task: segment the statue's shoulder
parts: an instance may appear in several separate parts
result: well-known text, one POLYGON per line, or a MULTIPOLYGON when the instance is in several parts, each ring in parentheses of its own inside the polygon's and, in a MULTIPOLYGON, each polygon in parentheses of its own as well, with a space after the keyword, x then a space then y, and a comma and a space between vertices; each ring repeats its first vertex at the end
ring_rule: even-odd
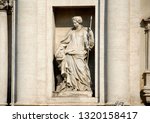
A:
POLYGON ((70 30, 71 31, 77 30, 74 28, 76 27, 71 27, 70 30))
POLYGON ((68 33, 72 33, 75 29, 76 28, 73 27, 69 28, 68 33))
POLYGON ((86 32, 88 29, 88 27, 83 27, 83 28, 86 32))
POLYGON ((83 29, 82 27, 83 31, 87 32, 88 31, 88 27, 83 27, 83 29))
POLYGON ((87 35, 88 29, 87 27, 83 27, 82 30, 82 31, 85 35, 86 33, 87 35))
POLYGON ((74 28, 69 28, 69 30, 68 30, 66 35, 68 36, 72 33, 73 29, 74 28))

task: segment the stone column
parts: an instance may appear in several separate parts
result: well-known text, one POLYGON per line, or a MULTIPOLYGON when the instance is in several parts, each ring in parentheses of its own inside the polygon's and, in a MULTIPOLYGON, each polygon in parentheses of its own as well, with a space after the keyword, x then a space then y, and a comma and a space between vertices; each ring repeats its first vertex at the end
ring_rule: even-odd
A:
POLYGON ((145 98, 146 103, 150 103, 150 17, 146 19, 143 19, 141 22, 141 27, 145 28, 145 71, 143 75, 144 75, 144 82, 143 95, 145 98))
POLYGON ((139 28, 139 24, 141 20, 141 11, 140 9, 141 5, 141 0, 131 0, 130 3, 130 47, 129 45, 130 49, 130 68, 129 72, 130 76, 129 75, 130 81, 130 97, 131 105, 141 105, 140 92, 141 76, 140 72, 141 68, 140 67, 141 59, 139 53, 140 55, 141 49, 141 36, 140 34, 141 28, 139 28), (135 4, 136 2, 136 6, 135 4))
POLYGON ((7 101, 7 85, 8 69, 8 38, 7 23, 7 12, 4 10, 0 10, 0 105, 6 105, 7 101))
POLYGON ((122 104, 128 105, 129 99, 129 53, 128 44, 129 46, 129 0, 108 0, 107 7, 107 31, 106 29, 107 37, 106 47, 107 57, 106 55, 107 63, 107 67, 106 69, 107 73, 106 77, 107 89, 107 103, 111 105, 116 103, 119 102, 122 104))
POLYGON ((30 104, 34 103, 37 98, 36 97, 36 87, 37 83, 36 80, 37 72, 36 74, 37 68, 36 58, 37 46, 37 0, 21 0, 17 1, 17 7, 16 5, 17 11, 17 31, 16 54, 16 78, 17 94, 16 98, 17 104, 30 104))

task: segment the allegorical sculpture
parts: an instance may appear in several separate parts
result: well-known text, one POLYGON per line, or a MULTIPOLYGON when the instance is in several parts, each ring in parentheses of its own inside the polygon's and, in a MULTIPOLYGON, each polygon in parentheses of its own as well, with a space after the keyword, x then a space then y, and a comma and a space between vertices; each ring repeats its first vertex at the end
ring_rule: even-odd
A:
POLYGON ((90 94, 88 95, 92 96, 91 91, 92 93, 91 86, 91 80, 90 71, 88 65, 88 63, 89 51, 93 48, 94 44, 94 37, 93 33, 91 29, 92 20, 92 16, 91 19, 90 26, 89 28, 83 27, 82 23, 83 21, 81 16, 74 16, 72 19, 74 27, 69 31, 65 38, 61 41, 59 46, 55 53, 56 61, 58 62, 59 66, 58 66, 61 72, 61 82, 57 84, 56 90, 57 94, 62 96, 67 95, 81 95, 87 92, 90 92, 90 94))

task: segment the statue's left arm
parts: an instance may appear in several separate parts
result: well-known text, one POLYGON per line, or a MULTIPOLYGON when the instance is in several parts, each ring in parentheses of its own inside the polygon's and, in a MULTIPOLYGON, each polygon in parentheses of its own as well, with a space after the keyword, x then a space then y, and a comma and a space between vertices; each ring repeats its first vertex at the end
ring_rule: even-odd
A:
POLYGON ((89 30, 89 35, 88 33, 89 39, 88 37, 89 43, 89 47, 91 50, 94 46, 94 35, 92 30, 90 28, 89 30))
POLYGON ((85 49, 88 50, 92 49, 94 46, 94 35, 92 30, 90 28, 87 32, 87 29, 84 33, 84 37, 85 49))

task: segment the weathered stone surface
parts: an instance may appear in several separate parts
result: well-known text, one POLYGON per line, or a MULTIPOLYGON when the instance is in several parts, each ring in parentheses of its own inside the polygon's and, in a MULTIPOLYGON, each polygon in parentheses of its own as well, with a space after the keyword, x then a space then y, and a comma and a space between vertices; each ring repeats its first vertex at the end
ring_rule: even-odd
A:
POLYGON ((129 47, 129 21, 129 1, 127 0, 120 0, 122 1, 114 0, 108 0, 107 23, 107 47, 106 51, 107 55, 107 59, 106 63, 107 67, 107 76, 106 80, 107 84, 107 103, 113 104, 117 101, 120 101, 125 103, 129 103, 129 47), (116 16, 117 14, 117 18, 116 16))
POLYGON ((6 106, 7 100, 7 88, 8 72, 8 38, 7 23, 7 12, 5 11, 1 11, 0 9, 0 105, 3 104, 1 105, 5 104, 6 106))
MULTIPOLYGON (((82 105, 86 103, 89 105, 113 105, 119 102, 120 103, 126 105, 141 105, 142 99, 141 94, 145 99, 145 103, 150 103, 150 76, 149 72, 150 66, 150 54, 147 49, 150 45, 146 45, 145 39, 149 37, 144 35, 148 30, 148 28, 144 29, 140 28, 140 21, 143 19, 141 27, 146 26, 144 22, 149 21, 150 13, 150 1, 148 0, 124 0, 60 0, 35 0, 18 0, 16 5, 18 11, 14 14, 17 20, 13 23, 17 29, 13 29, 13 37, 18 36, 14 38, 13 43, 16 47, 14 49, 15 59, 13 63, 14 70, 12 74, 15 79, 15 84, 12 85, 14 90, 13 97, 15 104, 20 105, 53 105, 57 104, 60 105, 73 104, 82 105), (54 54, 62 38, 72 26, 66 19, 71 18, 70 16, 79 16, 83 15, 85 25, 89 24, 86 19, 91 14, 94 15, 94 27, 93 31, 95 35, 95 47, 93 57, 95 57, 94 66, 91 66, 96 69, 92 71, 91 75, 95 76, 95 84, 94 91, 67 91, 62 93, 54 92, 56 88, 54 65, 54 54), (82 9, 87 8, 94 12, 89 14, 81 11, 79 15, 74 8, 82 9), (62 14, 60 14, 61 19, 59 19, 58 13, 61 13, 64 7, 67 10, 62 14), (74 15, 69 13, 68 8, 74 9, 74 15), (144 79, 143 77, 144 72, 144 79)), ((7 100, 7 65, 8 58, 7 39, 7 14, 5 10, 11 10, 13 0, 0 0, 0 88, 0 105, 6 104, 7 100)))
POLYGON ((58 92, 54 92, 54 97, 61 97, 59 98, 64 97, 92 97, 92 91, 66 91, 65 92, 61 92, 61 93, 58 92))

